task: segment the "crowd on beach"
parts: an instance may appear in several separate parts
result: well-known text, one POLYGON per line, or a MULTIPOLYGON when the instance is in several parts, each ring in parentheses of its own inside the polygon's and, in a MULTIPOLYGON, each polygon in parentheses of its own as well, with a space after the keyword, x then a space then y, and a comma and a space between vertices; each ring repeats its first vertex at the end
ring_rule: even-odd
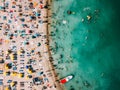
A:
POLYGON ((3 0, 1 1, 0 2, 0 87, 3 86, 5 90, 46 90, 44 89, 51 90, 55 90, 56 86, 53 82, 55 81, 53 80, 52 82, 52 74, 50 69, 49 71, 49 67, 47 63, 46 65, 48 58, 49 60, 48 52, 45 46, 48 44, 47 40, 46 26, 48 22, 46 18, 47 18, 47 15, 45 15, 45 11, 48 7, 49 6, 45 3, 45 0, 3 0))

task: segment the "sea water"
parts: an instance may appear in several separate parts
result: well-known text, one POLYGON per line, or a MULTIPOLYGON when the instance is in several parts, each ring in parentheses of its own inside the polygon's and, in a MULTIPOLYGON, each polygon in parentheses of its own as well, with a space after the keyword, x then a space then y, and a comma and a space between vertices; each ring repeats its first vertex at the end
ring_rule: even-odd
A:
POLYGON ((54 59, 54 64, 57 72, 60 78, 62 78, 68 75, 74 75, 74 78, 69 82, 65 84, 65 90, 120 90, 120 12, 119 8, 120 2, 119 0, 53 0, 52 7, 52 21, 51 28, 52 40, 51 44, 52 50, 52 55, 54 59), (69 14, 68 15, 68 10, 69 10, 73 13, 69 14))

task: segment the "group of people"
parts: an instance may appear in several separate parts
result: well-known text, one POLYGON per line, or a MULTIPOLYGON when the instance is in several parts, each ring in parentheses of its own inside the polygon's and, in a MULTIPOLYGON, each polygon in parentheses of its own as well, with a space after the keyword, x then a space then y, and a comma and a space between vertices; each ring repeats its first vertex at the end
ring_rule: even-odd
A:
MULTIPOLYGON (((52 88, 51 83, 50 85, 49 78, 51 73, 50 72, 46 72, 47 70, 48 69, 43 69, 47 67, 43 65, 44 51, 44 47, 46 44, 46 35, 44 29, 44 23, 47 23, 47 20, 44 20, 44 17, 48 17, 42 14, 43 10, 48 8, 48 5, 44 4, 44 1, 42 0, 4 0, 0 2, 0 48, 3 54, 0 57, 0 64, 4 66, 3 71, 4 72, 3 75, 4 79, 3 82, 6 88, 6 90, 11 90, 11 88, 15 90, 17 90, 17 86, 19 85, 19 82, 32 82, 31 86, 29 89, 25 89, 29 87, 26 86, 18 90, 32 90, 33 86, 36 86, 41 85, 42 89, 52 88), (7 82, 7 81, 11 81, 12 82, 7 82), (21 78, 20 80, 18 79, 21 78)), ((0 76, 2 76, 1 73, 0 76)))

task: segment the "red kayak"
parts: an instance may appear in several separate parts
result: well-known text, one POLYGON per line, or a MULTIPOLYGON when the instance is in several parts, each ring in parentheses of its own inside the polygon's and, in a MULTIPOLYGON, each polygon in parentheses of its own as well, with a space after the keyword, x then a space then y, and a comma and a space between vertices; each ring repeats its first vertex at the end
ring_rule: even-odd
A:
POLYGON ((73 77, 74 76, 70 75, 60 80, 60 83, 64 84, 71 80, 73 77))

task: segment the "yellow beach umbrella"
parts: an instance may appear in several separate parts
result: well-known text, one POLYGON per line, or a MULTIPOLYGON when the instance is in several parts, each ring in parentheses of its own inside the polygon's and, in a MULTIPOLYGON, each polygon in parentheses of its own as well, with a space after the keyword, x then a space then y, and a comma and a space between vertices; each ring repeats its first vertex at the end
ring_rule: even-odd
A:
POLYGON ((29 79, 27 75, 26 77, 24 78, 28 80, 29 79))
POLYGON ((2 74, 6 76, 6 72, 5 72, 2 74))
POLYGON ((10 54, 10 59, 13 60, 14 60, 14 58, 13 54, 10 54))
POLYGON ((0 61, 1 60, 4 58, 0 57, 0 61))
POLYGON ((11 89, 7 86, 6 88, 5 86, 5 90, 9 90, 11 89))
POLYGON ((6 76, 7 76, 11 74, 10 71, 9 71, 2 73, 6 76))
POLYGON ((0 58, 0 62, 3 62, 3 58, 1 56, 0 58))
POLYGON ((19 73, 18 76, 20 78, 24 77, 24 74, 23 73, 19 73))
POLYGON ((20 49, 18 52, 17 50, 17 54, 20 55, 21 53, 20 49))
POLYGON ((5 68, 7 71, 9 68, 6 63, 5 68))
POLYGON ((30 69, 27 70, 29 74, 32 74, 32 70, 30 69))
POLYGON ((10 85, 13 87, 15 84, 15 82, 11 82, 10 85))
POLYGON ((12 68, 12 67, 11 63, 7 63, 6 65, 5 63, 5 69, 7 69, 7 70, 12 68))
POLYGON ((7 54, 9 54, 7 50, 6 53, 7 54))
POLYGON ((26 78, 28 79, 32 78, 32 75, 27 75, 26 78))
POLYGON ((27 75, 27 76, 24 78, 28 80, 29 79, 31 78, 27 75))
POLYGON ((22 48, 20 51, 20 54, 23 50, 22 48))
POLYGON ((9 40, 5 40, 5 43, 9 43, 10 41, 9 40))
POLYGON ((13 72, 12 71, 11 76, 17 76, 18 73, 17 72, 13 72))
POLYGON ((39 4, 37 2, 33 2, 34 9, 37 5, 39 4))

